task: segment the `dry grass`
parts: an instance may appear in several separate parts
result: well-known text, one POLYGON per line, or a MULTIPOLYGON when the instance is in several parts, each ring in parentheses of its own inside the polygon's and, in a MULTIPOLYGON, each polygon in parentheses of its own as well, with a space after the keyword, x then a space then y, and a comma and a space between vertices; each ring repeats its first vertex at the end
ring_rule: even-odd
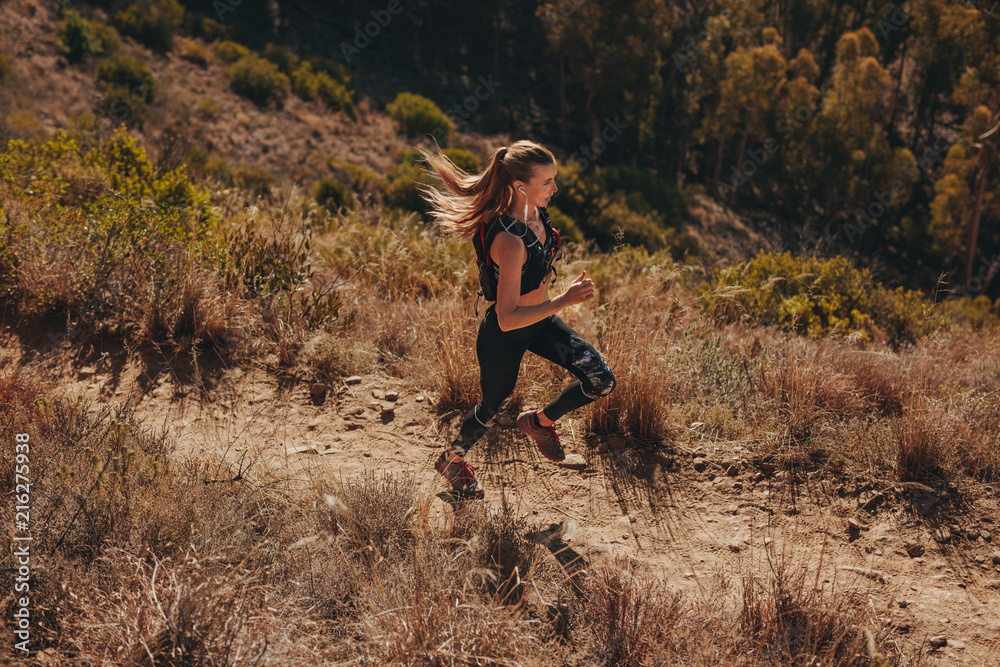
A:
POLYGON ((666 420, 669 408, 677 393, 670 381, 666 366, 657 346, 658 330, 645 328, 639 317, 640 308, 634 304, 620 303, 600 323, 602 331, 592 342, 602 353, 615 375, 616 387, 612 393, 587 406, 583 419, 584 428, 589 432, 599 434, 626 434, 637 440, 649 442, 662 441, 670 436, 671 432, 666 420))

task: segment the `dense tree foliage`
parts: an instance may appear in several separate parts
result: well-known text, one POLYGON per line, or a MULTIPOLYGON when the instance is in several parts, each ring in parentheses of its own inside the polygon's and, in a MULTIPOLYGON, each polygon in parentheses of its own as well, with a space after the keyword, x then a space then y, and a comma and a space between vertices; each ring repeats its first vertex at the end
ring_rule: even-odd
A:
POLYGON ((385 4, 310 0, 277 4, 189 2, 185 4, 239 31, 241 41, 257 46, 273 40, 341 62, 357 74, 360 88, 383 105, 401 91, 413 91, 431 99, 461 128, 541 139, 586 179, 592 166, 626 165, 652 174, 669 188, 680 182, 700 185, 710 197, 783 223, 787 232, 799 232, 805 247, 840 252, 912 286, 932 287, 940 274, 949 272, 951 290, 991 293, 992 261, 1000 251, 1000 130, 1000 14, 988 3, 965 0, 869 0, 784 2, 754 0, 669 3, 664 0, 488 0, 479 4, 449 0, 386 0, 385 4))

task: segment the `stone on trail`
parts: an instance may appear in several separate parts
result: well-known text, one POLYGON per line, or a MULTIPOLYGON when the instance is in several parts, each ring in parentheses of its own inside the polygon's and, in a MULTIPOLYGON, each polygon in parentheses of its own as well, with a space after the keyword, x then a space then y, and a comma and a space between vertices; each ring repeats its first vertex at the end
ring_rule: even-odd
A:
POLYGON ((558 463, 559 466, 571 469, 582 469, 586 468, 586 461, 584 457, 578 454, 568 454, 564 460, 558 463))
POLYGON ((380 400, 384 400, 386 397, 385 392, 379 389, 372 389, 372 395, 375 399, 380 400))
POLYGON ((397 401, 399 398, 399 392, 390 390, 385 392, 385 400, 392 401, 397 401))
POLYGON ((941 635, 930 637, 928 641, 930 645, 935 648, 942 648, 946 646, 948 642, 946 636, 941 635))
POLYGON ((363 379, 359 376, 351 376, 346 378, 345 379, 345 384, 351 385, 360 384, 363 379))
POLYGON ((905 541, 904 546, 908 555, 912 558, 914 558, 924 555, 925 550, 922 544, 915 540, 910 539, 905 541))

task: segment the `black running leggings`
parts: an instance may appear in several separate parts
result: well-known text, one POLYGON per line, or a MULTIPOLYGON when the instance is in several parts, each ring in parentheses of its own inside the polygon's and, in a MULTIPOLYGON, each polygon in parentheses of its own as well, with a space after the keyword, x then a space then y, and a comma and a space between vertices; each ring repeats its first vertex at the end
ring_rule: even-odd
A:
POLYGON ((571 411, 609 394, 615 388, 615 377, 606 362, 594 348, 555 314, 528 326, 504 332, 499 327, 494 305, 490 305, 479 327, 476 348, 480 367, 482 399, 464 418, 458 438, 450 445, 456 455, 463 455, 485 434, 502 403, 512 392, 516 384, 522 358, 526 349, 569 370, 577 379, 543 409, 545 416, 554 421, 571 411))

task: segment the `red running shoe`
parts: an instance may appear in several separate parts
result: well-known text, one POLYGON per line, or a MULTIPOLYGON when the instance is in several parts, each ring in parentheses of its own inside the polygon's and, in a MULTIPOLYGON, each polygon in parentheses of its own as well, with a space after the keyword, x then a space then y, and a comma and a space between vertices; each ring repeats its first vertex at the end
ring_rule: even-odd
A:
POLYGON ((520 429, 535 440, 543 456, 554 462, 560 462, 565 460, 565 454, 555 427, 555 423, 549 427, 543 427, 538 420, 537 411, 528 411, 523 413, 518 417, 517 424, 520 429))
POLYGON ((449 450, 444 450, 435 463, 435 468, 452 486, 452 494, 463 500, 484 498, 484 490, 475 477, 475 469, 464 460, 457 462, 449 460, 449 450))

